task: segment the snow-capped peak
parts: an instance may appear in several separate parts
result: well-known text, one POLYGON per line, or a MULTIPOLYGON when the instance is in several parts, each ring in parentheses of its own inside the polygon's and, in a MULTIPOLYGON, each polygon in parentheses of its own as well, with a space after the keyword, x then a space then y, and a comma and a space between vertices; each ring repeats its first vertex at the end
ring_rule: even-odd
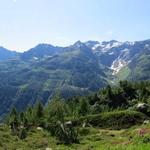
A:
POLYGON ((101 45, 100 44, 98 41, 88 41, 84 43, 85 45, 93 50, 94 50, 101 45))
POLYGON ((125 43, 129 45, 134 45, 135 43, 136 42, 132 42, 126 41, 125 43))
POLYGON ((80 47, 85 46, 85 44, 80 41, 75 42, 72 46, 78 48, 82 48, 80 47))
POLYGON ((100 43, 95 45, 92 47, 92 50, 95 50, 100 46, 102 45, 100 43))
POLYGON ((117 42, 119 41, 111 40, 113 41, 109 41, 107 42, 105 41, 96 43, 93 45, 92 45, 91 49, 94 50, 100 51, 104 53, 108 51, 108 50, 112 48, 117 47, 123 44, 122 42, 117 42))
POLYGON ((104 42, 106 43, 102 42, 101 46, 102 48, 102 52, 106 52, 110 49, 116 47, 117 47, 123 44, 122 42, 115 41, 112 41, 108 42, 104 42))

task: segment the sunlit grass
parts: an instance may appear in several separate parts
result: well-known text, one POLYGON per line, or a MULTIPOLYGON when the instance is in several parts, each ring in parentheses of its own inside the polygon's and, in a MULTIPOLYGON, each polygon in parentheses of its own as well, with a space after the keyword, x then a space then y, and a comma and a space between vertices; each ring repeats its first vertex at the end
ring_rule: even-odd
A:
POLYGON ((79 136, 80 142, 79 144, 65 145, 58 143, 57 139, 56 138, 51 136, 46 130, 42 130, 40 131, 35 128, 31 129, 28 133, 27 139, 21 140, 16 136, 13 136, 8 126, 1 126, 0 129, 0 150, 8 149, 9 150, 17 150, 15 149, 22 150, 45 150, 46 148, 50 148, 53 150, 149 150, 150 145, 149 141, 146 143, 143 142, 145 137, 149 137, 150 125, 144 125, 140 126, 136 126, 129 129, 119 130, 108 130, 97 128, 89 127, 77 129, 79 130, 79 136), (146 131, 142 137, 139 133, 140 130, 144 130, 146 131))

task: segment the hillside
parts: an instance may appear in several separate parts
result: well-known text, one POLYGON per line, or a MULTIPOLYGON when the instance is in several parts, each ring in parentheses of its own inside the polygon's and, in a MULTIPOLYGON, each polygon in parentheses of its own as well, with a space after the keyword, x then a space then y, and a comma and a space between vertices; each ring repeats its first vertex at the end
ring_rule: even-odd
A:
POLYGON ((7 49, 3 47, 0 47, 0 61, 2 61, 15 58, 19 56, 20 54, 20 53, 10 50, 7 49))
POLYGON ((80 96, 65 100, 58 96, 56 96, 44 107, 42 103, 38 102, 33 106, 29 106, 25 111, 20 111, 15 108, 13 108, 2 124, 0 126, 0 148, 12 150, 16 149, 35 150, 39 149, 44 150, 51 150, 56 149, 65 150, 65 149, 69 150, 81 149, 85 150, 89 149, 98 150, 121 150, 119 149, 128 150, 133 149, 139 150, 144 149, 148 149, 150 140, 150 135, 149 137, 150 129, 150 82, 139 82, 133 83, 125 81, 121 81, 120 86, 114 87, 109 86, 88 96, 80 96))
POLYGON ((38 150, 36 149, 45 150, 53 150, 57 149, 62 150, 73 150, 80 149, 85 150, 89 149, 96 150, 132 150, 144 150, 144 149, 148 150, 150 145, 149 142, 150 125, 141 125, 143 126, 138 126, 130 128, 131 129, 113 130, 103 129, 97 128, 87 127, 83 129, 80 129, 80 144, 64 145, 58 144, 58 142, 55 137, 52 137, 47 131, 43 130, 32 129, 28 134, 27 138, 23 140, 21 140, 16 136, 11 135, 11 133, 8 127, 0 127, 0 150, 8 149, 11 150, 19 149, 26 150, 38 150), (139 134, 141 133, 139 132, 144 132, 144 136, 139 134))
POLYGON ((42 101, 45 105, 56 93, 59 93, 62 97, 67 98, 74 96, 82 95, 86 95, 99 89, 104 87, 109 84, 112 85, 117 85, 120 80, 130 80, 134 81, 139 80, 149 80, 149 58, 150 52, 149 50, 150 40, 131 42, 121 42, 114 40, 110 41, 106 41, 102 42, 94 41, 90 41, 84 42, 78 41, 72 45, 67 47, 60 47, 47 44, 40 44, 33 48, 25 52, 21 53, 13 52, 4 48, 0 48, 0 52, 3 53, 0 58, 0 81, 1 79, 0 88, 0 99, 1 103, 0 110, 0 115, 2 115, 9 111, 12 106, 14 105, 21 109, 26 108, 29 104, 33 105, 38 100, 42 101))
POLYGON ((5 61, 0 63, 0 80, 3 80, 0 84, 1 91, 0 95, 1 105, 1 109, 0 114, 2 114, 9 110, 9 108, 13 105, 17 106, 18 108, 22 109, 30 104, 34 104, 37 100, 41 100, 45 104, 56 92, 60 93, 64 97, 68 97, 78 95, 88 94, 91 91, 95 91, 107 84, 106 75, 104 71, 104 67, 102 68, 99 63, 97 59, 90 49, 80 43, 77 43, 71 47, 66 48, 65 52, 56 55, 56 54, 50 57, 35 59, 31 59, 25 60, 17 59, 5 61), (78 47, 78 44, 81 44, 81 46, 78 47), (8 91, 8 94, 4 93, 8 91))

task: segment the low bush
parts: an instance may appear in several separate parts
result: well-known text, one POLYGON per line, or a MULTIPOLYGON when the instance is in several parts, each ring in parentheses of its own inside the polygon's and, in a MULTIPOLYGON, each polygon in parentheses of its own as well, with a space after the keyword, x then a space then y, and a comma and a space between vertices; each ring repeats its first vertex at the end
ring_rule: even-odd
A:
POLYGON ((18 137, 21 139, 25 139, 27 137, 27 133, 26 129, 20 129, 20 131, 18 137))
POLYGON ((131 111, 115 111, 113 112, 102 113, 100 114, 94 115, 90 115, 82 117, 81 117, 78 119, 72 121, 75 126, 80 126, 84 123, 85 123, 92 126, 104 128, 117 129, 128 128, 134 125, 141 124, 146 119, 148 119, 148 117, 142 113, 141 112, 131 111))
POLYGON ((91 131, 87 128, 80 128, 78 131, 79 135, 84 136, 88 135, 90 132, 91 131))
POLYGON ((150 143, 150 135, 146 135, 142 138, 142 142, 148 144, 146 143, 150 143))
POLYGON ((56 137, 59 141, 60 143, 65 144, 79 143, 78 137, 78 133, 76 129, 71 125, 67 125, 63 123, 59 122, 54 122, 56 123, 52 123, 47 126, 47 130, 51 133, 52 136, 56 136, 56 137))

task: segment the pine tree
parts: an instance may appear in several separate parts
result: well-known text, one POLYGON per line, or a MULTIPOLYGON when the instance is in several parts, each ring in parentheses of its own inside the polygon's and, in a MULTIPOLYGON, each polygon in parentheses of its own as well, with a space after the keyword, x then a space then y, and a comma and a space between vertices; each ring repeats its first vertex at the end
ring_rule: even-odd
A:
POLYGON ((20 129, 18 137, 21 139, 25 139, 27 137, 27 133, 26 129, 22 128, 24 129, 20 129))
POLYGON ((58 96, 55 96, 52 101, 48 104, 47 110, 48 120, 51 121, 55 121, 53 122, 58 121, 64 122, 64 118, 66 114, 67 110, 66 111, 66 106, 62 99, 58 96))
POLYGON ((82 97, 80 101, 78 112, 79 115, 83 115, 84 116, 88 114, 89 110, 89 104, 87 100, 86 101, 85 97, 82 97))
POLYGON ((12 110, 10 113, 9 119, 9 123, 11 127, 12 132, 13 134, 17 134, 18 130, 19 124, 18 114, 16 109, 14 106, 12 110))
POLYGON ((44 109, 42 103, 38 101, 35 105, 34 110, 34 123, 37 125, 41 125, 42 122, 44 118, 44 109))
POLYGON ((35 106, 35 114, 37 118, 42 118, 44 115, 44 110, 43 106, 41 102, 37 102, 37 104, 35 106))
POLYGON ((107 93, 108 98, 112 98, 112 90, 110 85, 109 85, 106 87, 107 93))
POLYGON ((20 119, 21 124, 24 124, 25 118, 24 112, 21 112, 19 116, 19 121, 20 119))
POLYGON ((33 111, 33 107, 29 106, 28 107, 26 110, 25 114, 26 118, 26 122, 28 122, 28 125, 32 125, 34 120, 33 111))

